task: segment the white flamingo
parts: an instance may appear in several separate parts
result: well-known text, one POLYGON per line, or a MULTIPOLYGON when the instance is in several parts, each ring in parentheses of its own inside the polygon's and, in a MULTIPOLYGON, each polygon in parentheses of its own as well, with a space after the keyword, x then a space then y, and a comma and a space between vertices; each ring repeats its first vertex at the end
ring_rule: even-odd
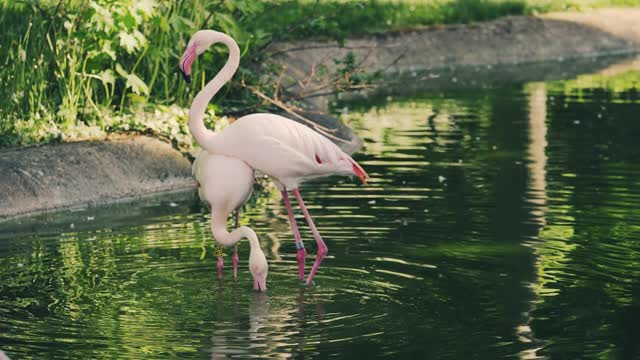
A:
MULTIPOLYGON (((254 170, 242 160, 222 155, 213 154, 207 151, 201 151, 193 165, 193 173, 199 185, 198 189, 200 198, 211 206, 211 230, 217 244, 227 247, 236 245, 243 238, 248 238, 250 246, 249 268, 254 280, 254 290, 265 291, 268 271, 268 265, 264 254, 260 247, 258 237, 252 229, 246 226, 237 227, 237 217, 236 221, 236 229, 229 233, 226 226, 228 216, 235 210, 242 206, 248 199, 252 192, 254 181, 254 170)), ((236 246, 233 259, 234 277, 237 277, 237 248, 236 246)), ((222 270, 222 259, 219 255, 218 262, 218 274, 221 278, 222 270)))
POLYGON ((242 160, 271 177, 275 182, 282 194, 296 243, 300 279, 304 281, 304 266, 306 254, 293 214, 287 191, 292 190, 311 230, 317 243, 318 251, 314 264, 307 280, 307 284, 311 283, 328 249, 321 237, 300 195, 298 188, 301 183, 310 179, 334 175, 357 175, 364 183, 368 177, 367 173, 347 154, 327 138, 305 126, 289 119, 277 115, 264 113, 247 115, 239 119, 218 134, 206 128, 203 119, 206 107, 210 100, 233 75, 238 68, 240 57, 240 51, 235 41, 226 34, 210 30, 200 30, 193 35, 180 61, 179 67, 186 81, 190 81, 191 67, 194 60, 214 43, 224 43, 229 49, 229 57, 227 62, 218 74, 196 95, 189 113, 189 129, 199 145, 211 153, 231 156, 242 160))

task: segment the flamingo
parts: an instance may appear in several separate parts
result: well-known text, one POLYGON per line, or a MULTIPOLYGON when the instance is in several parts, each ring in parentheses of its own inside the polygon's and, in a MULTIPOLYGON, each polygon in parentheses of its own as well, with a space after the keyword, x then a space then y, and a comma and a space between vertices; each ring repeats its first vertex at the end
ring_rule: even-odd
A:
POLYGON ((328 248, 319 233, 299 192, 299 185, 307 180, 334 175, 357 175, 364 184, 369 177, 362 167, 330 140, 306 126, 281 116, 265 113, 251 114, 238 119, 218 134, 205 127, 203 120, 206 106, 213 97, 232 77, 239 65, 240 53, 238 46, 231 37, 223 33, 211 30, 200 30, 192 36, 180 61, 179 67, 184 79, 189 83, 192 64, 197 57, 215 43, 222 43, 229 48, 229 56, 227 62, 212 80, 196 95, 189 112, 189 130, 199 145, 210 153, 226 155, 240 159, 272 178, 282 195, 297 248, 298 276, 303 282, 306 253, 293 213, 288 194, 289 189, 293 192, 316 241, 318 251, 311 271, 306 281, 307 285, 311 284, 318 268, 328 252, 328 248))
MULTIPOLYGON (((200 198, 211 206, 211 230, 217 244, 224 246, 234 246, 243 238, 248 238, 250 246, 249 268, 254 280, 254 289, 258 291, 265 291, 268 271, 268 265, 265 255, 261 249, 257 235, 250 227, 245 226, 237 227, 238 208, 246 202, 252 193, 254 181, 254 170, 242 160, 222 155, 213 154, 203 149, 194 162, 192 170, 198 184, 198 190, 200 198), (233 210, 236 210, 236 229, 229 233, 226 227, 227 218, 233 210)), ((234 278, 237 277, 237 270, 238 258, 236 245, 234 253, 233 260, 234 278)), ((218 277, 221 277, 223 264, 222 257, 218 256, 218 277)))

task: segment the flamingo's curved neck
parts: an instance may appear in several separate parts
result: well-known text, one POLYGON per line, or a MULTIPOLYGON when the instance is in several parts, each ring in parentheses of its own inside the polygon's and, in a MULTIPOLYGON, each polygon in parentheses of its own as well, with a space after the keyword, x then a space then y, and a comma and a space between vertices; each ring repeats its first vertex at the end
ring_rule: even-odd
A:
POLYGON ((229 56, 225 65, 218 73, 196 96, 189 112, 189 128, 192 135, 201 147, 213 151, 213 145, 215 134, 214 132, 206 128, 203 121, 206 108, 209 102, 215 95, 232 77, 238 68, 240 59, 240 51, 238 45, 232 38, 225 34, 213 31, 209 31, 208 36, 212 43, 223 43, 229 48, 229 56))
POLYGON ((251 251, 257 250, 261 250, 257 236, 253 230, 246 226, 242 226, 235 229, 230 233, 227 231, 226 224, 226 220, 229 213, 220 213, 212 214, 211 225, 212 232, 216 242, 225 247, 233 246, 243 238, 247 238, 249 240, 251 251))

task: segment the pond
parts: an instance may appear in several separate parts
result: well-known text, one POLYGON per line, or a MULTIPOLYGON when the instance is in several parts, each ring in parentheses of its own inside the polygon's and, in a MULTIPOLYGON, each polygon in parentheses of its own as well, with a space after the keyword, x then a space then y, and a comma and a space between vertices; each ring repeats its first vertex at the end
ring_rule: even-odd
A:
MULTIPOLYGON (((193 193, 167 195, 103 208, 91 208, 0 224, 0 348, 15 358, 211 358, 234 357, 477 359, 518 358, 632 358, 640 356, 640 132, 640 70, 614 67, 565 80, 416 91, 398 97, 385 94, 334 106, 365 141, 365 148, 355 156, 373 178, 366 187, 349 178, 331 178, 306 184, 301 191, 330 250, 316 278, 316 286, 306 287, 298 284, 295 246, 279 194, 270 188, 248 206, 240 222, 256 230, 270 263, 267 293, 255 293, 247 267, 249 244, 241 243, 239 280, 233 281, 228 250, 224 278, 218 281, 206 210, 196 202, 193 193)), ((299 211, 298 220, 311 257, 315 252, 312 236, 299 211)))

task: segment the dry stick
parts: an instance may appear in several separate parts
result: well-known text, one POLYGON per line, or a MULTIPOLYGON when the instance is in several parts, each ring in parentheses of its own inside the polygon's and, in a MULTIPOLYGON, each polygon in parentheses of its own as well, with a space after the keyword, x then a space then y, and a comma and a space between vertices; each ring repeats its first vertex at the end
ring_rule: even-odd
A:
POLYGON ((351 142, 338 137, 334 135, 329 133, 337 131, 337 129, 330 129, 320 125, 304 117, 292 110, 292 108, 286 105, 280 101, 272 99, 260 91, 256 87, 248 86, 243 83, 243 87, 244 86, 252 91, 255 95, 280 108, 291 115, 310 125, 317 131, 332 139, 349 144, 351 142))
POLYGON ((282 70, 279 75, 277 81, 275 85, 274 94, 274 99, 278 100, 278 94, 280 87, 281 81, 286 70, 287 66, 285 64, 282 68, 282 70))
MULTIPOLYGON (((51 15, 47 32, 46 31, 47 36, 51 31, 54 21, 54 20, 58 13, 61 7, 61 6, 64 2, 64 0, 59 0, 57 7, 53 14, 51 15)), ((43 40, 43 42, 41 46, 39 57, 42 56, 45 44, 43 40)), ((54 54, 55 56, 56 52, 55 45, 53 48, 54 54)))
POLYGON ((311 67, 311 71, 309 75, 304 83, 300 79, 298 82, 299 86, 302 90, 302 93, 304 93, 304 90, 309 86, 311 82, 316 76, 316 68, 317 64, 318 63, 314 62, 311 67))
POLYGON ((259 91, 257 87, 253 86, 247 86, 243 79, 241 83, 243 87, 250 89, 253 93, 261 98, 274 105, 275 105, 288 112, 292 112, 292 116, 293 115, 306 122, 312 125, 315 129, 319 131, 321 130, 325 132, 335 133, 338 129, 330 129, 305 118, 298 114, 293 111, 296 110, 301 111, 301 109, 292 106, 288 106, 277 97, 277 90, 275 97, 271 98, 259 91))
POLYGON ((405 56, 408 51, 409 50, 405 50, 404 52, 399 55, 396 59, 389 64, 383 69, 382 68, 381 72, 384 72, 392 66, 396 64, 399 60, 405 56))
POLYGON ((200 29, 205 29, 209 21, 215 12, 224 4, 225 0, 220 0, 210 12, 206 19, 205 19, 200 27, 200 29))

